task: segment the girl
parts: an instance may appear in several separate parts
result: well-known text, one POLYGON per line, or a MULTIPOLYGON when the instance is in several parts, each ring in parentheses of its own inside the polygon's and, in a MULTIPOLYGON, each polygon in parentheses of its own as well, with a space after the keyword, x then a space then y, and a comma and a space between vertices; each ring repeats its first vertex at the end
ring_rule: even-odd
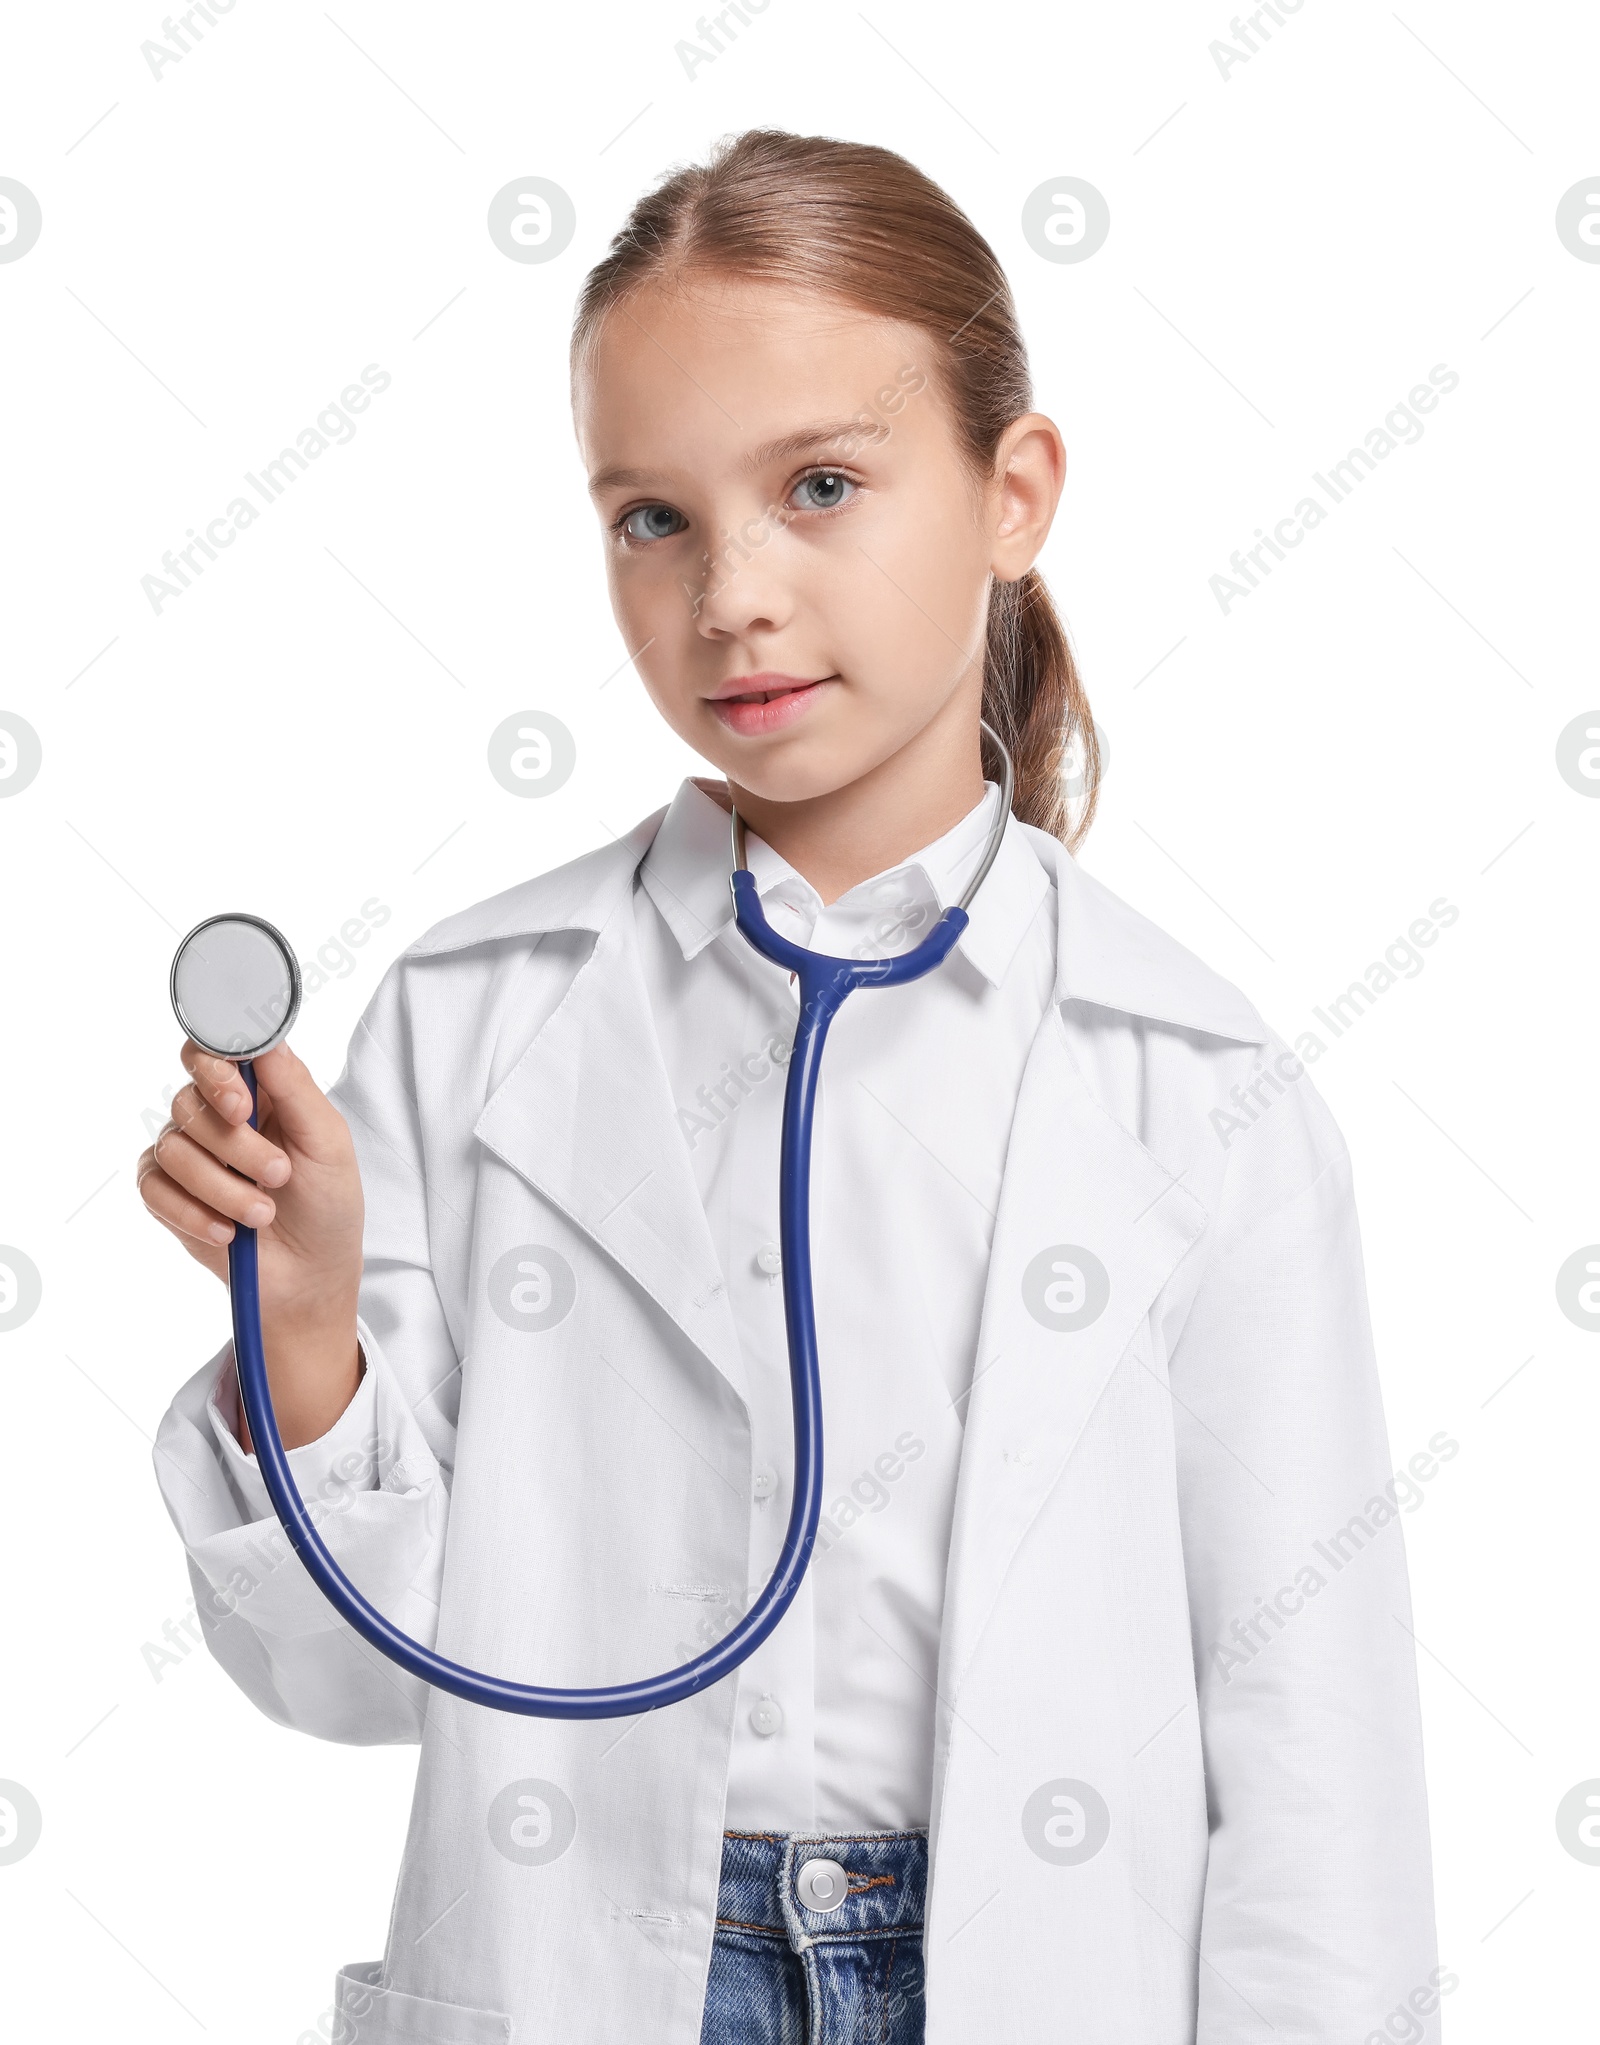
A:
POLYGON ((856 994, 835 1024, 823 1073, 812 1206, 830 1501, 800 1597, 737 1677, 631 1723, 510 1717, 426 1691, 335 1621, 275 1527, 223 1349, 177 1393, 155 1456, 217 1659, 270 1717, 330 1740, 422 1743, 416 1795, 385 1956, 339 1974, 340 2036, 365 2041, 937 2041, 993 2036, 1139 2045, 1329 2045, 1438 2034, 1428 1840, 1408 1600, 1345 1144, 1297 1060, 1238 991, 1077 867, 1062 762, 1075 745, 1096 781, 1094 731, 1063 633, 1035 570, 1064 480, 1061 434, 1034 406, 1011 296, 992 250, 950 199, 902 158, 877 148, 756 131, 647 195, 583 287, 572 345, 572 401, 620 629, 658 711, 724 777, 690 781, 624 839, 444 920, 387 971, 329 1098, 287 1046, 262 1058, 259 1134, 234 1067, 183 1045, 190 1081, 141 1170, 149 1209, 219 1276, 234 1223, 259 1227, 269 1377, 290 1461, 340 1563, 395 1623, 457 1660, 521 1681, 597 1686, 677 1666, 732 1625, 773 1568, 789 1511, 792 1444, 777 1235, 778 1118, 797 995, 730 922, 729 798, 769 921, 819 952, 867 957, 907 950, 974 874, 999 804, 998 755, 985 779, 980 714, 1016 763, 1015 805, 957 948, 931 978, 856 994))

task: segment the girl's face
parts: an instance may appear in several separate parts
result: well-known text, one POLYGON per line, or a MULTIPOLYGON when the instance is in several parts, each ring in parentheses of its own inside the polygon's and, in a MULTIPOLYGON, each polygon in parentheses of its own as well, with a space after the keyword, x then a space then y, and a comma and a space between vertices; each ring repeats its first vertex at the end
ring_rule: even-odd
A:
POLYGON ((696 278, 672 292, 647 286, 610 313, 575 390, 576 430, 604 531, 612 609, 649 694, 673 730, 739 788, 773 803, 803 802, 847 787, 927 733, 958 734, 973 758, 991 573, 1011 580, 1030 567, 1047 532, 1065 468, 1059 433, 1038 413, 1014 422, 1000 444, 993 483, 979 484, 960 460, 953 422, 933 374, 932 343, 924 333, 812 294, 741 280, 696 278))

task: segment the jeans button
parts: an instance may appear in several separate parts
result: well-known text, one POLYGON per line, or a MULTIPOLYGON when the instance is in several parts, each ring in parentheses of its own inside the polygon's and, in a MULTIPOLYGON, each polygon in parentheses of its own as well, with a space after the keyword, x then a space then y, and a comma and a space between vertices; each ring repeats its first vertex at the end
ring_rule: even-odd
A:
POLYGON ((819 1858, 807 1861, 800 1869, 796 1883, 799 1899, 807 1909, 819 1914, 829 1914, 841 1908, 847 1896, 847 1875, 840 1863, 830 1859, 819 1858))

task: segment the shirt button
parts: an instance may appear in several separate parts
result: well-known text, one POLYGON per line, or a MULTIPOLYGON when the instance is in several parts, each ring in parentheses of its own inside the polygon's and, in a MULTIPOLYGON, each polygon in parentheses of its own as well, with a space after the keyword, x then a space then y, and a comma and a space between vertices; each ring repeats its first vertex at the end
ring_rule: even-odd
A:
POLYGON ((769 1696, 763 1696, 752 1708, 749 1714, 749 1723, 758 1736, 769 1737, 780 1731, 784 1721, 783 1711, 777 1701, 769 1696))
POLYGON ((841 1908, 847 1898, 848 1878, 842 1865, 830 1859, 812 1859, 803 1864, 797 1877, 796 1888, 801 1902, 808 1910, 820 1914, 829 1914, 841 1908))
POLYGON ((782 1272, 782 1258, 779 1246, 769 1243, 759 1248, 755 1260, 758 1268, 769 1276, 776 1276, 782 1272))
POLYGON ((762 1467, 755 1472, 752 1485, 753 1496, 758 1501, 764 1502, 774 1494, 778 1487, 778 1478, 776 1472, 769 1467, 762 1467))

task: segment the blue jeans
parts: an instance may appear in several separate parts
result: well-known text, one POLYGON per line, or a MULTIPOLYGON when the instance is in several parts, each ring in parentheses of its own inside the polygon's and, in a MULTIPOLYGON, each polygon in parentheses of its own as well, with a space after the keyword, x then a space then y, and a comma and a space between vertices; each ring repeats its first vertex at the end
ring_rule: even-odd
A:
POLYGON ((922 1936, 928 1862, 925 1830, 837 1835, 725 1833, 718 1908, 700 2045, 921 2045, 924 2037, 922 1936), (840 1878, 819 1861, 844 1870, 840 1878))

